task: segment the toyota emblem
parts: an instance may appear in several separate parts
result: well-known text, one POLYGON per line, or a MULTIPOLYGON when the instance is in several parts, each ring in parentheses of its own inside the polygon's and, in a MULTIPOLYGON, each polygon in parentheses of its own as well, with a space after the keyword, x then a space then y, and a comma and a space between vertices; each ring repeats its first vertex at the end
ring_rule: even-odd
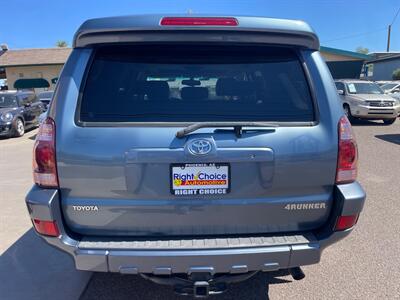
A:
POLYGON ((191 154, 196 155, 205 155, 211 152, 212 148, 212 145, 210 141, 203 139, 196 139, 198 140, 194 140, 188 145, 188 149, 191 154))

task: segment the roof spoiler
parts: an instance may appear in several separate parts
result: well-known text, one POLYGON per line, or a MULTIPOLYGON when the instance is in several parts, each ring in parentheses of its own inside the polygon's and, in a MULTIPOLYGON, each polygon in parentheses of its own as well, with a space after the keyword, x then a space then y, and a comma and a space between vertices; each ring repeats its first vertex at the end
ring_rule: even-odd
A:
MULTIPOLYGON (((255 43, 296 46, 315 50, 319 50, 319 42, 318 38, 312 29, 304 21, 274 19, 258 17, 245 17, 229 16, 229 18, 237 21, 237 25, 204 25, 186 25, 165 26, 162 20, 172 16, 154 15, 143 15, 139 16, 114 17, 89 20, 83 23, 74 36, 73 48, 90 47, 100 44, 155 42, 196 42, 255 43)), ((190 15, 191 18, 199 19, 204 18, 212 19, 214 17, 206 16, 190 15)), ((174 18, 183 18, 189 15, 183 17, 175 14, 174 18)), ((214 19, 220 19, 224 17, 219 16, 214 19)))

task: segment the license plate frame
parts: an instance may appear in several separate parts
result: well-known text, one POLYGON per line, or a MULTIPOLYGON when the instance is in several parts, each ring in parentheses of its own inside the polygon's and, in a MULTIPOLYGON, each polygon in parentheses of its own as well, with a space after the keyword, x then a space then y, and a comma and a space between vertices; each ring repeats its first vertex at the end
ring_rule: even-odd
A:
MULTIPOLYGON (((229 163, 219 162, 209 162, 207 163, 176 163, 170 164, 170 191, 172 195, 177 196, 193 196, 208 195, 206 196, 224 195, 229 194, 231 190, 231 166, 229 163), (200 180, 198 178, 197 181, 214 181, 226 181, 225 184, 204 184, 204 187, 199 187, 199 185, 188 184, 186 189, 185 184, 177 186, 174 182, 175 181, 174 177, 175 173, 179 175, 179 171, 185 170, 190 174, 194 175, 194 170, 203 170, 203 172, 211 176, 210 172, 214 171, 215 174, 226 175, 226 179, 221 178, 200 180), (176 172, 176 168, 180 168, 178 172, 176 172), (189 185, 193 185, 192 189, 189 185), (208 172, 204 172, 205 169, 208 172)), ((192 181, 193 184, 195 180, 189 178, 187 181, 192 181)))

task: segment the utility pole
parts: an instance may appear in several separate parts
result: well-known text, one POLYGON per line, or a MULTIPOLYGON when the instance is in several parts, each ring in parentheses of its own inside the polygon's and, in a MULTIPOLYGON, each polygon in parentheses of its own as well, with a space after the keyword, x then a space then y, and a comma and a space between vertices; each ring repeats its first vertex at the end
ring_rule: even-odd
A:
POLYGON ((390 50, 390 42, 391 32, 391 28, 394 23, 400 12, 400 6, 396 13, 392 21, 388 26, 388 31, 387 48, 387 52, 391 51, 390 50))
POLYGON ((387 52, 391 51, 390 50, 390 45, 391 29, 391 25, 389 25, 388 27, 388 31, 387 46, 387 52))

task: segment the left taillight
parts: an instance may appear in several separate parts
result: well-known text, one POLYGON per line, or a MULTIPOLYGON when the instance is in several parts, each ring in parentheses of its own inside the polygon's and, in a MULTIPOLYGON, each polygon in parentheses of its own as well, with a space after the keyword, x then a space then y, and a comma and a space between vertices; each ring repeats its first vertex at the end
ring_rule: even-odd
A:
POLYGON ((41 125, 38 132, 35 142, 33 150, 33 176, 35 184, 45 188, 58 188, 58 180, 56 164, 55 134, 55 123, 53 119, 48 117, 41 125))

